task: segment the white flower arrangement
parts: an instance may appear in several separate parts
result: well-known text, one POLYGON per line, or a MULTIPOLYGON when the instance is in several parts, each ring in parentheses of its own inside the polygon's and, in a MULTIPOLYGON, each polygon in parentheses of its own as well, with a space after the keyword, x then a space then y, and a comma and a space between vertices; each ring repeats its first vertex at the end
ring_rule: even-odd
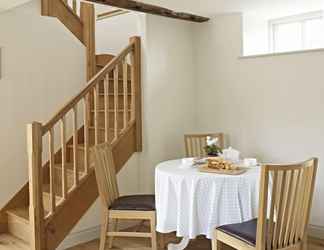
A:
POLYGON ((212 138, 211 136, 207 136, 206 140, 207 144, 207 146, 210 146, 217 145, 218 141, 218 138, 212 138))
POLYGON ((217 156, 221 154, 222 153, 222 149, 217 145, 218 143, 218 138, 212 138, 211 136, 207 136, 206 138, 206 142, 207 146, 206 145, 205 150, 207 154, 208 155, 217 156))

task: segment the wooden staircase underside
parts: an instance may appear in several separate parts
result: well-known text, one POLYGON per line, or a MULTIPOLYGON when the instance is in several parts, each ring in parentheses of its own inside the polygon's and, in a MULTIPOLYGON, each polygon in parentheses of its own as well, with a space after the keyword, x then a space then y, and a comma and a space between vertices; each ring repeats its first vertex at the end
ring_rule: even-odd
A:
MULTIPOLYGON (((98 197, 98 192, 93 163, 89 148, 97 144, 105 142, 111 143, 117 172, 119 172, 133 153, 141 151, 141 130, 139 104, 140 97, 139 80, 139 61, 137 57, 140 48, 137 44, 136 39, 122 52, 117 57, 107 54, 95 56, 94 33, 94 11, 90 4, 83 3, 80 8, 81 12, 80 16, 63 0, 42 0, 42 15, 58 18, 85 46, 87 54, 87 74, 89 81, 88 86, 95 86, 91 89, 87 87, 80 95, 88 94, 88 117, 87 123, 77 127, 74 125, 75 132, 65 135, 61 129, 62 142, 61 147, 54 149, 54 128, 55 124, 65 119, 65 112, 69 108, 75 112, 76 109, 68 105, 64 108, 49 122, 42 127, 39 136, 43 137, 48 133, 50 139, 49 144, 50 154, 40 171, 36 169, 41 175, 41 196, 44 218, 36 218, 40 207, 34 204, 37 190, 31 183, 35 183, 35 173, 29 173, 29 180, 0 211, 0 250, 52 250, 56 249, 91 206, 98 197), (44 228, 43 234, 39 225, 44 228), (90 158, 87 165, 85 159, 90 158), (59 113, 60 118, 56 121, 59 113), (137 65, 137 69, 133 68, 137 65)), ((31 166, 36 165, 37 153, 33 147, 30 154, 29 171, 31 166)), ((72 101, 75 106, 78 102, 72 101)), ((35 136, 32 140, 34 144, 35 136)))

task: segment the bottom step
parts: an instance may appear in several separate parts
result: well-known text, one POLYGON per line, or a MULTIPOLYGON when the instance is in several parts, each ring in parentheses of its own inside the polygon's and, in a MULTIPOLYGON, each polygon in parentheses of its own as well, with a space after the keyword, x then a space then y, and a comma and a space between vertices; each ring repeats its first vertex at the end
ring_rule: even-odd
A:
POLYGON ((25 242, 9 234, 1 234, 0 237, 0 250, 32 250, 29 245, 25 242))
POLYGON ((29 214, 28 207, 21 207, 23 208, 18 208, 7 211, 8 219, 8 232, 14 237, 16 237, 26 242, 30 242, 30 235, 29 218, 29 214))

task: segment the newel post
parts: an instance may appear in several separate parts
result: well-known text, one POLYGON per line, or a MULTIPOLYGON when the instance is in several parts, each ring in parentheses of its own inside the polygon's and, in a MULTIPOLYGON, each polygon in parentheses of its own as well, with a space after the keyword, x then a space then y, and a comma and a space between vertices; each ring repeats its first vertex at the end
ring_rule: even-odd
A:
POLYGON ((42 186, 43 182, 42 161, 42 124, 35 122, 28 125, 27 128, 27 138, 28 160, 29 182, 29 201, 30 204, 29 209, 29 215, 31 230, 31 248, 37 250, 41 250, 45 249, 45 240, 44 219, 43 196, 42 186))
POLYGON ((136 151, 138 152, 142 152, 142 147, 143 149, 142 142, 142 98, 141 77, 141 38, 137 36, 130 38, 130 42, 135 44, 134 45, 134 65, 132 65, 132 76, 135 84, 134 88, 135 88, 135 111, 136 131, 136 151))
POLYGON ((80 16, 83 26, 83 44, 84 44, 86 48, 87 68, 87 80, 89 81, 96 73, 96 59, 95 38, 95 25, 96 21, 94 5, 89 3, 83 2, 81 2, 80 11, 80 16))

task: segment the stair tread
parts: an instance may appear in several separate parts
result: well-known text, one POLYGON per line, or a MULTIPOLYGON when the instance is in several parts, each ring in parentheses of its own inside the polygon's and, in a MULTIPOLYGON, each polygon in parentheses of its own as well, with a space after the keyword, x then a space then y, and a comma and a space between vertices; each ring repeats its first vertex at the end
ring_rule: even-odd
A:
MULTIPOLYGON (((101 96, 104 96, 105 94, 106 93, 99 92, 100 97, 101 96)), ((124 96, 124 93, 119 93, 116 95, 120 96, 124 96)), ((114 93, 110 93, 107 95, 111 96, 115 96, 115 94, 114 93)), ((131 93, 127 93, 128 96, 132 96, 132 94, 131 93)))
POLYGON ((29 208, 27 207, 21 207, 17 208, 11 209, 7 211, 7 214, 14 216, 19 219, 24 221, 25 223, 29 223, 29 208))
MULTIPOLYGON (((46 195, 50 195, 50 184, 43 184, 43 194, 46 195)), ((56 203, 58 203, 62 198, 62 197, 56 194, 56 203)))
POLYGON ((0 234, 0 250, 31 250, 31 247, 25 241, 21 240, 10 234, 0 234))
MULTIPOLYGON (((105 110, 103 109, 98 109, 97 112, 105 112, 105 110)), ((123 111, 124 113, 124 109, 118 109, 117 111, 122 113, 123 111)), ((114 110, 112 109, 107 110, 110 112, 114 112, 114 110)), ((93 109, 91 109, 91 112, 95 112, 95 110, 93 109)), ((131 109, 128 109, 128 112, 131 112, 131 109)))
MULTIPOLYGON (((74 167, 73 163, 65 163, 65 167, 68 173, 72 171, 73 171, 73 167, 74 167)), ((62 168, 62 163, 57 163, 56 165, 55 163, 55 168, 59 170, 63 169, 62 168)), ((69 148, 69 145, 68 146, 69 148)))

